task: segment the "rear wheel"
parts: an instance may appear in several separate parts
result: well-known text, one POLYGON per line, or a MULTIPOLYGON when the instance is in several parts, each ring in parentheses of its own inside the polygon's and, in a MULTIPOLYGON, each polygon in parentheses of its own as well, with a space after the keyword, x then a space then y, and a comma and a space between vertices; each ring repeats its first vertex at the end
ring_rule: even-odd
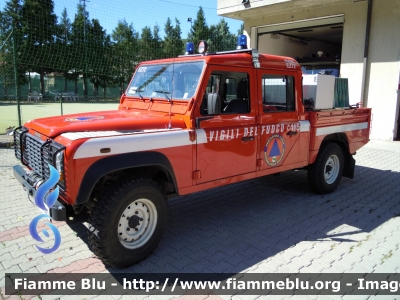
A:
POLYGON ((334 191, 338 185, 342 176, 344 164, 344 157, 343 152, 340 146, 336 143, 328 142, 323 145, 319 153, 315 162, 309 167, 308 172, 308 180, 310 188, 315 192, 320 194, 324 194, 329 193, 334 191))
POLYGON ((98 198, 98 201, 91 212, 89 222, 92 226, 89 229, 89 243, 94 253, 106 263, 115 267, 120 268, 128 267, 138 262, 143 259, 151 253, 158 243, 165 229, 167 220, 167 208, 166 199, 160 187, 153 181, 146 179, 127 179, 112 186, 98 198))

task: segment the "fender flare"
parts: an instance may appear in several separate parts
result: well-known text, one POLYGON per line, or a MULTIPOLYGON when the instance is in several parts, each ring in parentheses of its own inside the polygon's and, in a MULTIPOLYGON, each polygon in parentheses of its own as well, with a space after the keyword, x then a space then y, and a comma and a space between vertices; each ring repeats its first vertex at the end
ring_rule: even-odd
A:
POLYGON ((79 205, 87 202, 96 184, 102 177, 111 172, 138 167, 153 166, 159 166, 164 168, 170 175, 173 181, 176 191, 178 191, 176 179, 171 163, 165 155, 158 152, 135 152, 133 153, 128 153, 106 157, 102 158, 91 165, 86 172, 82 180, 74 205, 79 205))
POLYGON ((335 134, 330 134, 326 136, 322 142, 320 147, 322 146, 324 142, 328 142, 330 141, 338 143, 341 147, 342 148, 345 161, 344 162, 344 168, 342 176, 348 178, 353 179, 354 175, 355 167, 355 161, 352 154, 351 155, 350 150, 348 138, 346 134, 344 133, 333 133, 335 134))
POLYGON ((329 141, 338 142, 342 144, 342 146, 349 151, 349 143, 347 135, 345 133, 341 132, 342 133, 333 133, 326 136, 325 137, 322 142, 321 145, 325 142, 329 141))

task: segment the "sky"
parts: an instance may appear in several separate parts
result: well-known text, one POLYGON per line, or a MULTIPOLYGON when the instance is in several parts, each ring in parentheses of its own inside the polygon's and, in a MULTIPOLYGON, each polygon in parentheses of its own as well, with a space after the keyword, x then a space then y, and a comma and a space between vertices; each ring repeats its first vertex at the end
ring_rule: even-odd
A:
MULTIPOLYGON (((157 24, 161 30, 161 35, 163 38, 164 34, 163 28, 168 17, 172 20, 174 25, 175 16, 181 23, 182 38, 186 38, 191 26, 188 18, 195 20, 200 5, 202 6, 205 14, 206 20, 208 26, 218 23, 222 17, 217 16, 217 0, 188 1, 186 0, 86 0, 86 5, 90 19, 99 19, 101 25, 106 29, 108 34, 111 34, 113 29, 117 26, 119 20, 125 19, 129 24, 132 23, 135 30, 140 32, 143 27, 148 26, 152 28, 157 24)), ((65 6, 67 10, 69 18, 73 21, 79 0, 53 0, 55 5, 55 13, 59 18, 65 6)), ((228 23, 231 32, 236 34, 241 25, 241 21, 225 18, 228 23)), ((7 0, 0 0, 0 7, 2 11, 7 0)), ((84 0, 80 0, 82 4, 84 0)))

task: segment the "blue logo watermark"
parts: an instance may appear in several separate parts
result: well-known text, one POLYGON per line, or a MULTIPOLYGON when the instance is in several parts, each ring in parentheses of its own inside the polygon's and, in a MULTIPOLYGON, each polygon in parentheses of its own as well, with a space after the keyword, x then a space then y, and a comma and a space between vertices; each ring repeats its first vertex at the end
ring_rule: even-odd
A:
MULTIPOLYGON (((56 169, 52 166, 48 164, 50 171, 50 175, 49 179, 42 184, 38 189, 35 195, 35 204, 42 210, 46 212, 53 206, 57 199, 59 195, 59 187, 57 186, 54 190, 50 192, 53 187, 59 180, 60 176, 56 169)), ((37 246, 36 247, 39 251, 45 254, 49 254, 57 250, 61 243, 61 236, 59 231, 56 226, 55 226, 49 222, 44 223, 52 230, 54 237, 54 245, 50 248, 44 248, 37 246)), ((31 235, 35 240, 39 242, 44 243, 43 239, 39 235, 37 231, 37 226, 39 221, 42 219, 52 220, 48 213, 43 213, 33 219, 29 226, 29 231, 31 235)), ((43 229, 42 232, 46 237, 50 237, 50 236, 47 230, 43 229)))

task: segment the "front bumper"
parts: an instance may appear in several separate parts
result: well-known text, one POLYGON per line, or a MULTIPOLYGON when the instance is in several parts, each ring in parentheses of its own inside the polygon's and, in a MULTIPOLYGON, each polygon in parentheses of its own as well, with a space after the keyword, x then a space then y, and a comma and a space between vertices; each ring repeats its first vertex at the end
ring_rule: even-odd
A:
MULTIPOLYGON (((21 183, 25 191, 30 195, 34 197, 36 193, 36 188, 34 182, 38 181, 32 173, 28 173, 19 165, 13 166, 13 174, 16 179, 21 183)), ((56 221, 67 221, 66 214, 66 207, 61 203, 57 200, 54 204, 50 209, 49 212, 51 218, 56 221)))

